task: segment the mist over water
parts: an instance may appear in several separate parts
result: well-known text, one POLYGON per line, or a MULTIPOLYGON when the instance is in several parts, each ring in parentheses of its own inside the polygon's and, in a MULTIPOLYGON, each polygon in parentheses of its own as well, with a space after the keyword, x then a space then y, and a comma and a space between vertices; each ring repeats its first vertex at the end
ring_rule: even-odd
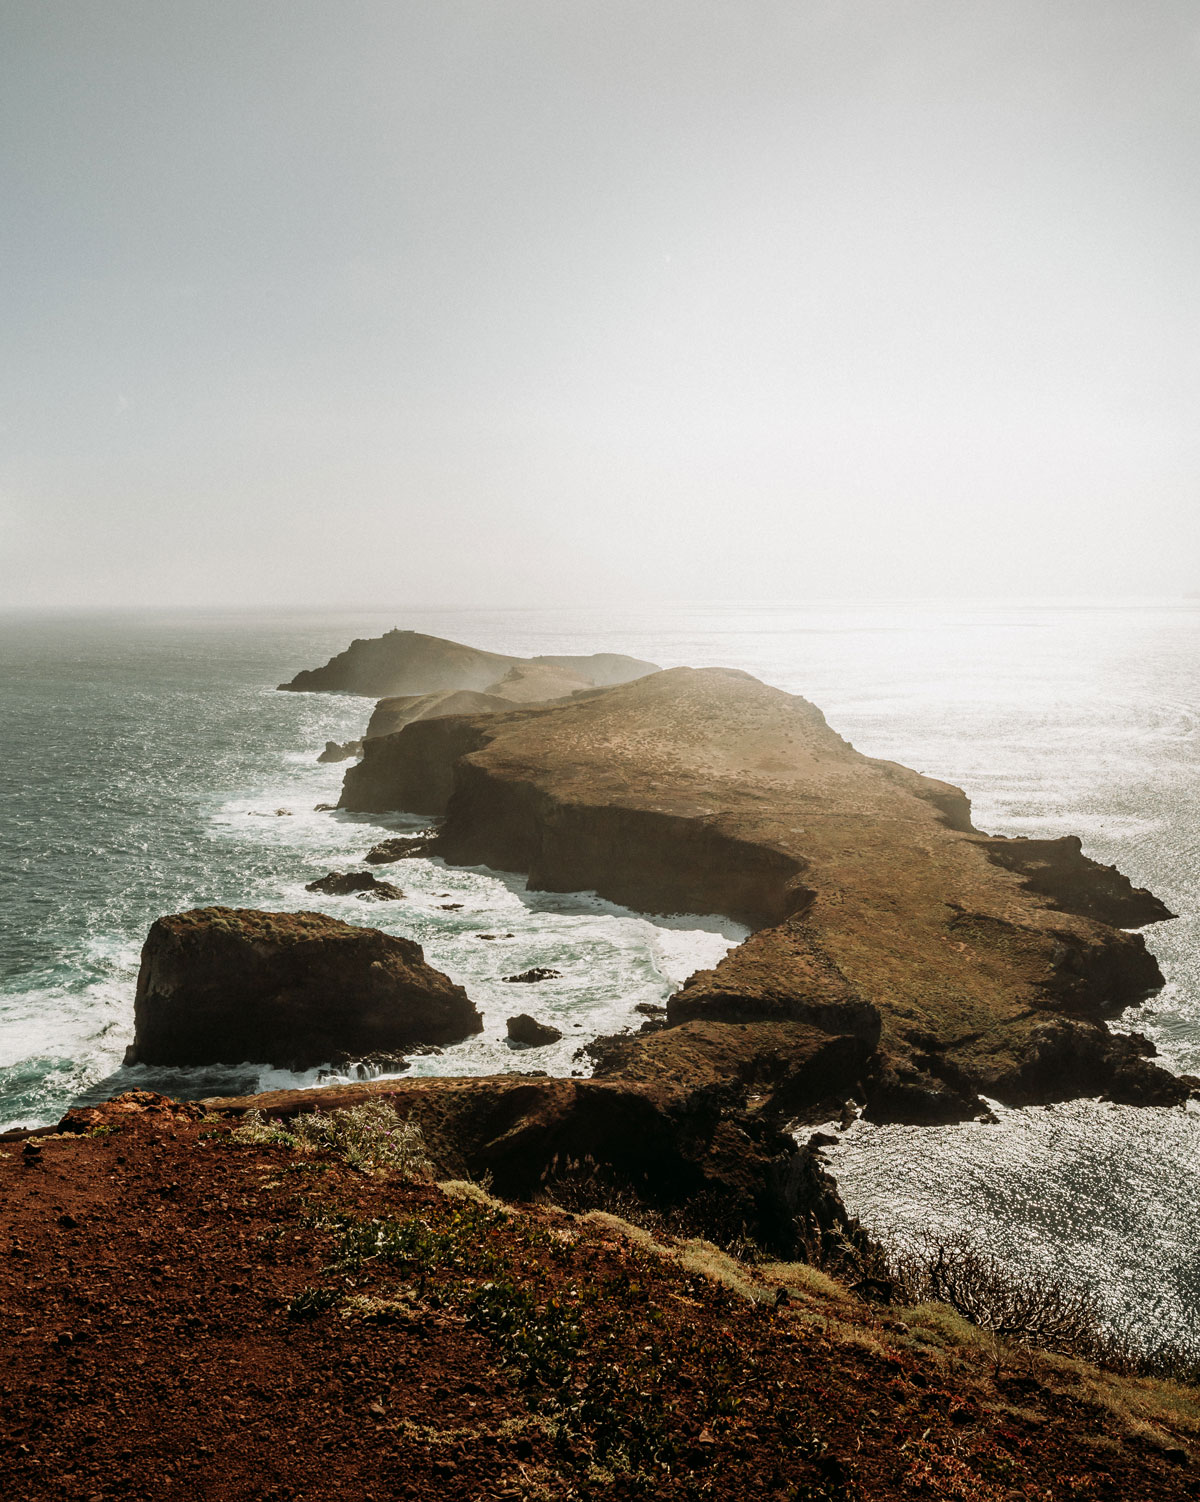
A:
MULTIPOLYGON (((207 903, 322 911, 418 939, 431 962, 465 985, 487 1019, 480 1039, 411 1061, 413 1072, 478 1073, 508 1068, 587 1069, 574 1051, 595 1035, 638 1023, 637 1003, 663 1001, 694 968, 712 964, 744 931, 713 916, 650 921, 587 895, 527 894, 522 878, 413 860, 388 868, 406 900, 382 905, 305 893, 304 882, 360 860, 371 843, 423 820, 313 812, 315 803, 336 802, 344 766, 315 763, 323 742, 360 736, 372 702, 355 696, 279 694, 274 685, 363 637, 400 625, 513 653, 625 651, 663 664, 734 666, 813 700, 855 746, 965 787, 979 827, 1005 834, 1081 834, 1085 850, 1163 896, 1179 918, 1145 931, 1169 984, 1121 1023, 1147 1033, 1170 1068, 1200 1073, 1200 606, 892 605, 795 609, 730 607, 664 611, 395 611, 346 615, 159 614, 94 616, 0 615, 0 788, 6 830, 0 851, 0 1119, 5 1125, 50 1123, 75 1099, 140 1084, 190 1095, 289 1084, 296 1078, 256 1067, 205 1071, 123 1070, 140 946, 156 915, 207 903), (525 1009, 558 1025, 566 1036, 550 1050, 512 1051, 504 1040, 504 1018, 525 1009), (525 987, 502 979, 538 964, 562 971, 562 979, 525 987)), ((923 1129, 855 1126, 830 1155, 849 1205, 874 1227, 908 1235, 928 1225, 971 1228, 1014 1264, 1059 1267, 1097 1283, 1114 1313, 1131 1311, 1147 1335, 1200 1331, 1200 1206, 1196 1178, 1200 1116, 1081 1102, 1047 1111, 1002 1112, 1000 1125, 923 1129)))

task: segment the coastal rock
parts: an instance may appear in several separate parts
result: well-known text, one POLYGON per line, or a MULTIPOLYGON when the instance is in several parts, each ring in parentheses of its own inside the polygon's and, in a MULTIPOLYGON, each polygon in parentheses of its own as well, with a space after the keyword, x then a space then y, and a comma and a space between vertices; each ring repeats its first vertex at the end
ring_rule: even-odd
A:
POLYGON ((305 885, 305 891, 330 895, 354 895, 375 900, 398 900, 404 897, 404 892, 393 884, 381 881, 369 872, 356 871, 352 872, 331 872, 326 876, 305 885))
POLYGON ((563 1034, 558 1028, 541 1022, 526 1013, 507 1018, 506 1031, 509 1042, 530 1047, 542 1047, 561 1040, 563 1034))
POLYGON ((362 739, 339 743, 332 741, 327 741, 324 750, 316 757, 319 763, 334 763, 353 758, 361 754, 362 746, 362 739))
POLYGON ((208 1110, 237 1112, 252 1108, 286 1119, 314 1107, 328 1112, 384 1093, 400 1115, 418 1124, 439 1178, 490 1179, 497 1195, 520 1200, 612 1194, 676 1216, 687 1232, 724 1241, 745 1236, 780 1257, 827 1254, 865 1240, 842 1206, 833 1183, 817 1158, 761 1113, 740 1111, 717 1091, 682 1088, 678 1084, 505 1075, 479 1078, 417 1078, 204 1101, 208 1110))
POLYGON ((525 984, 538 983, 548 980, 561 978, 561 971, 546 967, 535 967, 518 974, 502 977, 504 983, 521 983, 525 984))
POLYGON ((326 691, 361 694, 376 698, 430 694, 456 690, 488 691, 514 667, 532 662, 578 676, 592 686, 626 681, 657 670, 654 664, 616 654, 596 654, 590 657, 562 657, 526 659, 485 651, 413 631, 393 630, 376 639, 358 639, 321 668, 302 671, 280 689, 294 691, 326 691))
POLYGON ((420 857, 432 850, 433 838, 429 833, 409 836, 399 836, 381 842, 372 847, 364 857, 366 862, 374 864, 394 863, 403 859, 420 857))
POLYGON ((1139 1001, 1162 983, 1156 962, 1129 924, 1167 916, 1162 904, 1083 855, 1077 842, 996 840, 975 831, 963 793, 903 767, 863 756, 829 728, 816 706, 729 669, 674 669, 555 704, 412 724, 396 736, 367 744, 363 761, 346 774, 341 807, 358 810, 401 809, 445 817, 431 850, 449 863, 526 872, 530 890, 586 890, 646 912, 723 914, 756 930, 712 970, 694 975, 669 1003, 667 1031, 704 1019, 737 1030, 756 1023, 792 1023, 858 1039, 875 1055, 861 1082, 876 1111, 895 1119, 946 1120, 978 1114, 980 1091, 1000 1099, 1057 1098, 1080 1083, 1128 1078, 1117 1066, 1095 1062, 1107 1049, 1104 1016, 1139 1001), (1064 1048, 1081 1050, 1078 1071, 1039 1042, 1048 1014, 1059 1018, 1064 1048))
POLYGON ((425 962, 420 945, 373 929, 356 927, 314 912, 276 913, 215 907, 171 915, 156 920, 144 945, 135 1001, 135 1036, 125 1062, 177 1066, 258 1062, 295 1070, 378 1052, 394 1053, 412 1045, 454 1043, 482 1030, 482 1019, 463 990, 425 962))

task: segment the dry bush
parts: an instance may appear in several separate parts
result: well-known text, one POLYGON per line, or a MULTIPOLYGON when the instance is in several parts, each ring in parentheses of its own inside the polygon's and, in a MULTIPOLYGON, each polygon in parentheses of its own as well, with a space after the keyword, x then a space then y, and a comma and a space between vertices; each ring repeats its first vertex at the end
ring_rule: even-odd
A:
POLYGON ((1005 1340, 1090 1357, 1104 1340, 1098 1304, 1088 1291, 1075 1289, 1057 1280, 1028 1276, 1017 1278, 965 1237, 946 1240, 927 1239, 911 1249, 892 1251, 889 1268, 896 1299, 909 1306, 936 1303, 948 1306, 969 1322, 1005 1340))
POLYGON ((250 1145, 279 1145, 304 1154, 328 1150, 354 1167, 369 1171, 391 1169, 411 1178, 428 1178, 432 1173, 420 1127, 412 1121, 400 1118, 391 1102, 375 1097, 353 1107, 327 1112, 314 1111, 297 1116, 286 1126, 280 1119, 265 1120, 260 1110, 250 1110, 230 1135, 233 1140, 250 1145))

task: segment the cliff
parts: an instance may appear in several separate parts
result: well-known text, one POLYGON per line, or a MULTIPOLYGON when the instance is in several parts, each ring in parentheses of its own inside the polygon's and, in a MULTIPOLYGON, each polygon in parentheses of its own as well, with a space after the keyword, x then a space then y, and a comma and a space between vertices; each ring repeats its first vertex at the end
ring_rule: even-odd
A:
POLYGON ((549 678, 572 678, 585 685, 606 685, 627 681, 655 671, 657 665, 617 654, 524 658, 485 651, 413 631, 393 630, 376 639, 355 639, 349 648, 333 657, 324 667, 301 671, 279 689, 294 691, 321 691, 351 693, 380 698, 464 690, 502 693, 495 685, 514 669, 539 665, 549 678))
POLYGON ((647 912, 725 913, 756 930, 715 969, 693 976, 671 1004, 667 1029, 654 1029, 641 1043, 642 1068, 657 1053, 669 1073, 683 1023, 789 1023, 864 1040, 871 1058, 846 1088, 877 1115, 916 1121, 954 1119, 981 1110, 980 1093, 1014 1103, 1092 1093, 1163 1103, 1184 1099, 1190 1086, 1145 1062, 1143 1045, 1111 1035, 1103 1019, 1160 987, 1162 975, 1140 936, 1123 930, 1171 916, 1157 899, 1083 856, 1077 841, 1001 841, 976 832, 962 792, 892 763, 864 757, 829 728, 817 707, 736 671, 675 669, 559 704, 412 724, 399 734, 368 742, 363 761, 346 774, 341 807, 445 815, 433 851, 452 863, 526 872, 535 890, 588 890, 647 912))

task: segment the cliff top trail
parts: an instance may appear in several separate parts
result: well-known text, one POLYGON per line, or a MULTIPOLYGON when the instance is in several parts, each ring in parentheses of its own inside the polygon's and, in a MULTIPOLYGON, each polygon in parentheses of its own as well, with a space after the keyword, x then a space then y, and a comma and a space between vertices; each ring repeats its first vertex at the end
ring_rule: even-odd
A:
POLYGON ((857 1036, 876 1048, 870 1080, 844 1083, 865 1090, 879 1112, 918 1120, 962 1116, 980 1108, 975 1091, 1013 1102, 1109 1091, 1124 1099, 1181 1099, 1188 1087, 1144 1063, 1141 1043, 1110 1035, 1102 1020, 1108 1010, 1140 1000, 1163 979, 1140 937, 1121 930, 1172 916, 1157 899, 1083 856, 1077 840, 1027 841, 989 838, 972 828, 967 799, 958 789, 853 750, 810 703, 732 670, 679 668, 544 706, 426 720, 367 743, 364 760, 347 774, 341 807, 445 814, 434 851, 449 861, 526 872, 533 889, 585 890, 649 912, 722 912, 758 930, 713 971, 697 973, 671 1001, 668 1029, 648 1033, 603 1067, 670 1075, 680 1027, 693 1021, 784 1022, 857 1036))
POLYGON ((608 686, 656 671, 656 665, 619 654, 600 653, 583 656, 552 656, 528 658, 490 652, 409 630, 393 630, 378 638, 353 640, 349 648, 333 657, 324 667, 298 672, 291 681, 278 686, 283 690, 344 692, 376 697, 420 695, 459 690, 490 691, 502 697, 523 700, 558 696, 580 686, 608 686), (521 670, 513 684, 521 683, 521 692, 506 693, 498 683, 516 670, 521 670), (542 676, 548 692, 535 693, 534 682, 542 676))

